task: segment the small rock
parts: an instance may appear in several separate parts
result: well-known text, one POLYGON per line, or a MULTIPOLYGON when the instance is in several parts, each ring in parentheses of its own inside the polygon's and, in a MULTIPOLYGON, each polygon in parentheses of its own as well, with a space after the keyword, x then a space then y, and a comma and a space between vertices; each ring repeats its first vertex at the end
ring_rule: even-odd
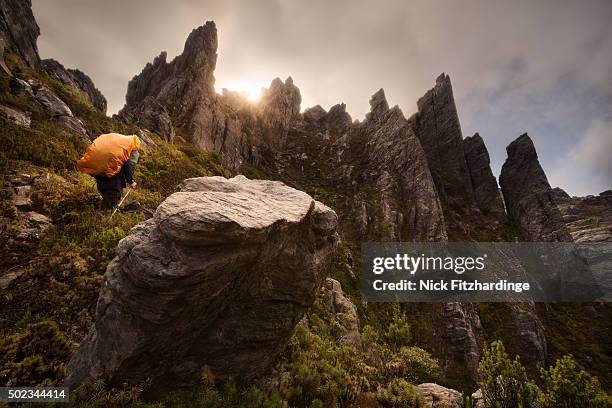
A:
POLYGON ((481 389, 478 389, 476 392, 472 393, 471 397, 472 401, 472 408, 485 408, 483 395, 481 389))
POLYGON ((4 274, 4 275, 0 276, 0 289, 5 290, 10 286, 10 284, 24 274, 25 270, 23 269, 20 269, 13 271, 4 274))
POLYGON ((13 198, 14 204, 20 211, 31 211, 32 201, 30 195, 32 188, 30 185, 25 185, 23 186, 19 186, 15 188, 16 192, 13 198))
POLYGON ((51 112, 55 116, 73 116, 73 115, 70 109, 58 96, 54 94, 51 90, 44 86, 40 86, 36 87, 33 87, 34 91, 34 97, 38 103, 51 112))
POLYGON ((457 390, 447 388, 434 383, 425 383, 417 385, 417 390, 421 397, 426 408, 463 408, 464 404, 463 395, 457 390))
POLYGON ((0 113, 1 113, 16 124, 26 127, 30 127, 31 120, 29 112, 23 112, 23 111, 8 107, 9 106, 0 105, 0 113))
POLYGON ((47 229, 51 226, 52 222, 50 218, 42 214, 31 211, 19 214, 19 229, 16 235, 15 235, 13 244, 23 249, 34 249, 37 245, 41 237, 47 229))
POLYGON ((8 179, 9 184, 14 187, 30 185, 32 182, 32 176, 29 174, 23 173, 19 173, 15 172, 14 174, 9 176, 8 179))
POLYGON ((139 129, 136 133, 138 137, 139 137, 141 141, 146 147, 146 148, 150 150, 156 147, 157 147, 157 145, 152 138, 147 135, 147 133, 139 129))
POLYGON ((70 116, 58 116, 55 120, 58 125, 63 128, 72 132, 78 133, 80 135, 89 138, 86 130, 82 122, 78 119, 74 117, 70 116))
POLYGON ((32 98, 34 98, 34 92, 30 83, 24 80, 18 78, 14 78, 12 84, 13 88, 13 92, 16 94, 22 94, 32 98))

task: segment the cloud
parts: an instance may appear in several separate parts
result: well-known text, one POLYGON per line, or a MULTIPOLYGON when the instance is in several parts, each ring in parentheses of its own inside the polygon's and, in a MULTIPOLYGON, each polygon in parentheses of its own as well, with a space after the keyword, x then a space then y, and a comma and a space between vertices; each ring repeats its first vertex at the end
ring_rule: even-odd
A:
POLYGON ((486 141, 496 174, 505 158, 505 146, 521 133, 528 132, 536 143, 541 161, 550 179, 568 182, 560 185, 571 193, 584 190, 582 180, 600 180, 590 184, 594 191, 604 190, 611 182, 601 178, 588 166, 578 167, 576 177, 564 177, 559 161, 577 149, 590 134, 595 125, 606 118, 612 104, 612 3, 608 0, 581 2, 566 0, 515 1, 471 0, 458 1, 436 0, 388 0, 381 2, 361 0, 315 0, 304 2, 281 0, 185 0, 178 2, 159 0, 106 0, 33 0, 34 13, 41 27, 39 46, 42 56, 56 58, 67 66, 80 68, 90 75, 109 101, 109 112, 115 112, 123 105, 127 82, 161 51, 166 49, 170 57, 180 53, 189 31, 209 20, 216 20, 219 34, 219 58, 215 74, 217 89, 238 83, 267 86, 274 77, 292 76, 303 96, 303 108, 317 104, 326 108, 343 101, 354 118, 362 118, 369 108, 368 99, 375 91, 383 87, 391 105, 398 104, 408 116, 416 110, 416 101, 433 83, 439 72, 450 73, 465 136, 478 131, 486 141))
POLYGON ((570 183, 577 186, 573 194, 586 195, 600 192, 606 189, 612 189, 612 118, 595 121, 579 141, 559 162, 550 179, 551 185, 562 185, 570 183), (580 177, 587 173, 589 177, 580 177))

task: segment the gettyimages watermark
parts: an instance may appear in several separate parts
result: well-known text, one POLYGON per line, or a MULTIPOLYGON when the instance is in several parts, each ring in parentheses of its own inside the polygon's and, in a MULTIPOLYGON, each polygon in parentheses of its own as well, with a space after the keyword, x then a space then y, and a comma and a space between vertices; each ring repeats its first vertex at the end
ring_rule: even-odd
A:
POLYGON ((515 243, 424 243, 391 242, 387 243, 362 243, 362 298, 369 302, 447 302, 454 301, 477 302, 612 302, 612 243, 519 242, 515 243))

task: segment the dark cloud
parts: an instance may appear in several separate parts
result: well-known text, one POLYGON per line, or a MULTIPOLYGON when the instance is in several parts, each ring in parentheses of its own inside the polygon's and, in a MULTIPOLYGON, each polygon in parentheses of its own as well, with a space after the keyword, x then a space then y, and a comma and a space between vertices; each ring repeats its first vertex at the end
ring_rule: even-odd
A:
POLYGON ((164 49, 172 56, 181 52, 187 33, 207 20, 215 20, 219 31, 219 59, 216 73, 217 87, 267 86, 272 78, 292 75, 303 95, 303 107, 321 104, 324 108, 343 101, 354 117, 362 118, 368 108, 368 97, 383 86, 391 104, 399 104, 407 116, 416 110, 416 100, 431 86, 440 71, 451 74, 465 136, 479 131, 489 146, 495 173, 499 171, 505 157, 505 145, 526 130, 533 138, 552 185, 559 185, 574 194, 595 193, 611 187, 612 180, 609 164, 612 116, 612 11, 612 4, 609 0, 571 1, 557 0, 477 1, 427 0, 417 1, 313 0, 306 2, 283 0, 258 1, 238 0, 200 1, 133 0, 129 1, 34 0, 34 12, 42 31, 39 46, 43 57, 55 57, 67 66, 80 68, 89 74, 108 99, 110 113, 122 107, 128 80, 164 49))

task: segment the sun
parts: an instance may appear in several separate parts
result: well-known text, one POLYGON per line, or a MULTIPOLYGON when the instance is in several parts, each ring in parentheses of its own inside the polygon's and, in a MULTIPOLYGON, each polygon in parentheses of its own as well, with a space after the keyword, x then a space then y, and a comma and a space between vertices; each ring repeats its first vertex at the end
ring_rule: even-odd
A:
POLYGON ((249 101, 254 102, 258 101, 261 96, 263 86, 259 84, 255 83, 245 82, 233 82, 222 85, 222 87, 230 91, 239 93, 245 96, 249 101))

